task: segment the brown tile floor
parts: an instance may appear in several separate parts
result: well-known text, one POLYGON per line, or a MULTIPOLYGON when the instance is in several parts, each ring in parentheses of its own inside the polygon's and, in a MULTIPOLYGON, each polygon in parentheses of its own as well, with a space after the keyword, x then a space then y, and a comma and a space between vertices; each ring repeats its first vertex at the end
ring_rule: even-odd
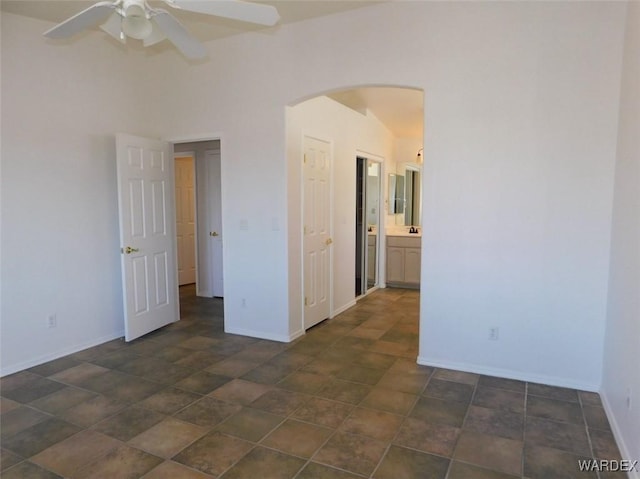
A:
POLYGON ((2 478, 188 478, 381 478, 513 479, 597 478, 596 473, 579 473, 577 463, 580 458, 619 459, 619 453, 597 394, 416 365, 419 293, 400 289, 378 290, 338 317, 322 323, 296 342, 284 344, 223 333, 222 301, 195 298, 191 286, 181 289, 182 320, 129 344, 116 340, 1 379, 1 462, 2 478))

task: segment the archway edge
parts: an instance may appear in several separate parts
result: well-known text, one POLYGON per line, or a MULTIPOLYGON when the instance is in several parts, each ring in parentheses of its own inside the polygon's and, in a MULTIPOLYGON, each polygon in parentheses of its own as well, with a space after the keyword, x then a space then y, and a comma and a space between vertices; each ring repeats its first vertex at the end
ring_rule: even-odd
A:
POLYGON ((320 96, 325 96, 336 93, 352 90, 371 88, 378 88, 401 89, 425 92, 423 86, 403 84, 383 83, 360 83, 355 84, 342 86, 338 86, 328 89, 316 91, 297 98, 288 103, 287 106, 292 107, 304 102, 320 96))

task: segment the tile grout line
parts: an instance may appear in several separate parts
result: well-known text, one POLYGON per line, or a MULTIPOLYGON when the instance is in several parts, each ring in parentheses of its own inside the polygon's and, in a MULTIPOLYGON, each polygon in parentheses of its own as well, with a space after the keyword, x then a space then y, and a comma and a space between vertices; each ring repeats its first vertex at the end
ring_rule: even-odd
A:
MULTIPOLYGON (((423 387, 420 390, 416 396, 416 399, 414 400, 412 405, 408 410, 403 416, 403 419, 395 434, 388 443, 384 453, 381 457, 371 474, 370 477, 373 477, 382 464, 382 463, 387 455, 389 450, 394 443, 400 433, 402 428, 409 418, 411 413, 422 396, 433 376, 435 374, 436 368, 432 368, 431 372, 428 376, 423 387)), ((402 447, 422 453, 425 452, 410 447, 404 446, 400 446, 402 447)))
POLYGON ((525 472, 526 442, 527 420, 528 396, 529 383, 525 381, 524 386, 524 396, 523 419, 523 423, 522 440, 523 448, 521 458, 521 477, 524 478, 525 476, 525 472))
MULTIPOLYGON (((597 459, 593 445, 590 432, 586 418, 584 410, 584 406, 583 401, 581 395, 577 393, 578 398, 578 402, 580 406, 580 409, 587 438, 590 453, 593 460, 597 459)), ((596 477, 599 479, 601 478, 599 467, 596 470, 596 477)))
POLYGON ((448 479, 452 469, 454 461, 455 453, 457 449, 460 437, 463 433, 463 429, 466 422, 470 413, 480 380, 480 376, 478 376, 477 380, 474 384, 473 391, 462 422, 459 429, 460 429, 459 434, 455 442, 450 460, 444 479, 448 479))

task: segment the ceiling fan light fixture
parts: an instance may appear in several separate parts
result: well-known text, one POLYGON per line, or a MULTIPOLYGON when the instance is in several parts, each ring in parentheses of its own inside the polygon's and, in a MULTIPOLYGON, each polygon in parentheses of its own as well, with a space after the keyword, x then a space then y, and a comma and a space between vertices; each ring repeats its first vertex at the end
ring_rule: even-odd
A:
POLYGON ((146 37, 143 41, 145 47, 154 45, 167 38, 165 35, 155 22, 151 18, 152 29, 152 33, 146 37))
POLYGON ((136 2, 133 2, 125 6, 124 11, 125 15, 122 21, 122 29, 127 36, 135 39, 142 40, 146 39, 151 34, 153 29, 151 21, 147 17, 144 6, 136 2))
MULTIPOLYGON (((101 29, 120 42, 125 43, 127 37, 141 40, 146 47, 167 39, 188 59, 199 60, 207 56, 207 49, 181 25, 179 21, 165 10, 153 7, 145 0, 99 0, 98 2, 70 17, 42 34, 49 39, 64 39, 72 37, 84 30, 100 25, 101 29)), ((236 20, 268 26, 272 26, 280 19, 275 7, 244 0, 164 0, 169 6, 186 11, 236 20)), ((161 0, 154 0, 157 4, 161 0)))

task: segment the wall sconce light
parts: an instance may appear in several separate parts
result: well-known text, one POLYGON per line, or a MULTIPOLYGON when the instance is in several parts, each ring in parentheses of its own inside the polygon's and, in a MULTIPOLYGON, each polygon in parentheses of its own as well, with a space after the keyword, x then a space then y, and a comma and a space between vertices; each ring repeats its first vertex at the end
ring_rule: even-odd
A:
POLYGON ((416 163, 421 165, 422 164, 424 159, 423 157, 424 153, 423 148, 420 148, 417 153, 416 159, 416 163))

